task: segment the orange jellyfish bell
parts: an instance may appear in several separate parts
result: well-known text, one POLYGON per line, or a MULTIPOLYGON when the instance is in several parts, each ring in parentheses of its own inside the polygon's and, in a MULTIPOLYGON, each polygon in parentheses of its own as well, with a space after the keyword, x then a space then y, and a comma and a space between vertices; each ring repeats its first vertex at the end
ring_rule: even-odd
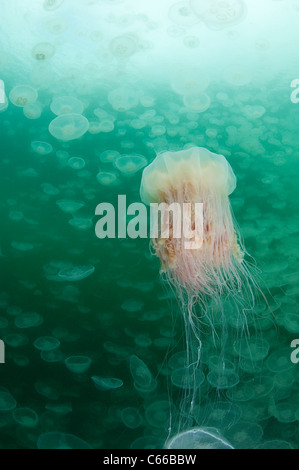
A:
POLYGON ((142 201, 147 205, 159 204, 159 208, 166 204, 169 208, 168 214, 169 234, 164 238, 162 229, 152 240, 155 251, 161 262, 161 268, 176 287, 183 287, 191 294, 203 293, 213 296, 216 290, 223 290, 224 286, 230 288, 240 282, 239 272, 243 259, 243 252, 239 246, 237 233, 234 225, 228 196, 233 192, 236 186, 236 178, 231 167, 225 157, 211 152, 205 148, 194 147, 185 150, 174 152, 169 151, 158 154, 154 161, 143 170, 140 193, 142 201), (174 213, 170 214, 170 210, 173 203, 177 203, 182 207, 187 204, 191 206, 191 227, 196 238, 195 209, 196 203, 200 203, 202 207, 202 243, 198 244, 194 249, 186 248, 186 240, 183 233, 181 237, 174 236, 174 213))

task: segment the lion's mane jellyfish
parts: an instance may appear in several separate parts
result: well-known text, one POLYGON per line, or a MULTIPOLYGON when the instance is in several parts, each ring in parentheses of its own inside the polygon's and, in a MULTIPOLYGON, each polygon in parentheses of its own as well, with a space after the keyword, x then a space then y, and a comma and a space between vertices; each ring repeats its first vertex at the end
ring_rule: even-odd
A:
POLYGON ((236 178, 231 167, 225 157, 211 152, 204 148, 194 147, 180 151, 160 153, 151 164, 144 168, 141 185, 141 198, 144 203, 151 206, 151 216, 154 203, 156 210, 155 214, 161 213, 161 223, 159 227, 155 218, 156 229, 151 234, 152 245, 161 262, 161 271, 174 290, 183 314, 186 332, 187 352, 180 382, 183 395, 178 430, 202 424, 198 419, 201 387, 205 390, 209 389, 219 394, 238 384, 238 359, 235 354, 228 319, 234 311, 243 326, 239 335, 244 335, 248 327, 247 321, 254 308, 256 285, 250 264, 245 259, 246 252, 231 210, 229 196, 236 188, 236 178), (189 209, 189 232, 184 229, 186 205, 189 209), (183 217, 178 221, 173 208, 173 203, 180 207, 183 217), (199 203, 202 209, 199 219, 195 203, 199 203), (206 379, 199 373, 200 369, 204 372, 206 379), (180 223, 182 230, 175 231, 180 223), (199 374, 202 387, 198 386, 199 374), (213 362, 208 359, 215 355, 213 362), (200 220, 199 227, 195 220, 200 220))

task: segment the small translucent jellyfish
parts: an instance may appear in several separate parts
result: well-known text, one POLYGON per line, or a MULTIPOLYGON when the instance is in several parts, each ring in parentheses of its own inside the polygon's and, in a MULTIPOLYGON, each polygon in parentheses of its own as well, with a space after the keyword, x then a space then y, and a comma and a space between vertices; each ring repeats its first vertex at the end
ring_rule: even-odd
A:
POLYGON ((119 112, 124 112, 130 110, 138 105, 138 98, 134 88, 125 87, 120 87, 113 90, 108 94, 108 100, 111 105, 113 109, 119 112))
POLYGON ((75 374, 82 374, 84 373, 90 368, 92 360, 87 356, 70 356, 65 360, 65 364, 68 370, 75 374))
POLYGON ((101 120, 99 124, 99 131, 104 133, 108 133, 113 131, 114 129, 114 124, 112 120, 108 119, 103 119, 105 120, 101 120))
POLYGON ((30 408, 25 407, 21 408, 17 408, 13 410, 12 416, 14 420, 15 421, 22 426, 29 428, 35 427, 38 423, 39 419, 37 413, 33 410, 30 408))
POLYGON ((48 43, 39 43, 33 48, 32 53, 33 58, 37 60, 38 61, 42 61, 47 60, 54 56, 55 52, 55 48, 52 44, 48 43))
POLYGON ((25 345, 28 344, 29 340, 28 337, 22 334, 14 333, 10 333, 3 338, 4 343, 14 348, 17 348, 25 345))
POLYGON ((210 97, 205 93, 191 93, 184 95, 183 99, 184 103, 185 106, 190 110, 199 113, 201 113, 207 110, 210 106, 210 97))
POLYGON ((251 106, 253 105, 246 105, 245 107, 244 105, 243 111, 246 117, 251 120, 259 119, 260 118, 265 114, 266 110, 263 106, 259 105, 251 106))
POLYGON ((98 182, 102 185, 105 186, 115 186, 120 184, 120 181, 116 172, 112 172, 100 171, 97 175, 96 177, 98 182))
POLYGON ((63 362, 64 358, 64 355, 61 350, 57 349, 55 349, 48 351, 42 350, 40 354, 41 359, 46 362, 48 363, 52 363, 63 362))
POLYGON ((126 311, 130 312, 134 312, 141 311, 144 305, 145 304, 141 301, 135 300, 131 299, 133 300, 127 300, 122 304, 121 308, 126 311))
POLYGON ((45 26, 48 31, 52 34, 57 35, 57 34, 61 34, 67 30, 69 25, 66 19, 62 17, 56 16, 51 16, 50 18, 46 18, 45 22, 45 26))
POLYGON ((44 193, 48 195, 56 195, 60 194, 60 190, 52 185, 53 184, 46 183, 42 183, 41 187, 42 187, 44 193))
POLYGON ((84 110, 84 104, 78 99, 74 97, 70 96, 63 96, 55 98, 54 98, 50 106, 51 111, 58 116, 62 114, 82 114, 84 110))
POLYGON ((263 435, 263 428, 259 424, 243 421, 235 424, 229 428, 226 432, 226 436, 235 448, 240 449, 250 449, 256 446, 261 439, 263 435))
POLYGON ((26 85, 18 85, 12 89, 9 95, 9 98, 12 103, 16 106, 20 107, 24 107, 28 104, 34 103, 37 99, 38 98, 38 94, 36 90, 30 86, 26 85))
POLYGON ((86 230, 90 229, 93 225, 93 222, 91 218, 75 217, 74 218, 69 220, 68 223, 73 227, 74 227, 79 230, 86 230))
POLYGON ((44 336, 37 338, 34 342, 34 347, 39 350, 42 351, 51 351, 59 347, 60 345, 60 341, 56 338, 49 336, 44 336))
POLYGON ((177 93, 181 95, 186 95, 203 92, 209 85, 210 79, 205 71, 197 67, 192 68, 185 68, 184 71, 180 70, 176 70, 173 74, 171 78, 171 86, 173 90, 177 93))
POLYGON ((146 166, 148 162, 146 158, 140 155, 122 155, 117 158, 114 162, 114 166, 125 176, 131 176, 133 175, 146 166))
POLYGON ((142 417, 137 409, 133 407, 128 407, 121 410, 121 419, 124 425, 129 428, 132 429, 137 429, 142 423, 142 417))
POLYGON ((83 207, 85 206, 85 203, 81 201, 70 200, 66 199, 64 199, 56 201, 56 203, 61 210, 66 213, 71 214, 75 213, 83 207))
POLYGON ((58 273, 58 277, 62 280, 75 282, 86 278, 93 274, 96 268, 92 265, 82 265, 80 266, 73 266, 69 268, 65 268, 59 271, 58 273))
POLYGON ((190 6, 190 2, 186 0, 182 0, 174 4, 169 8, 168 15, 171 21, 179 25, 189 27, 196 24, 200 21, 198 17, 194 13, 194 12, 190 6))
POLYGON ((40 155, 46 155, 50 154, 53 150, 53 148, 51 144, 47 142, 37 141, 33 141, 31 144, 31 149, 36 153, 40 155))
POLYGON ((9 324, 8 320, 6 318, 2 317, 0 317, 0 329, 4 329, 7 328, 7 327, 9 324))
POLYGON ((188 389, 189 391, 190 385, 190 380, 194 381, 196 388, 199 388, 203 383, 205 379, 205 376, 203 372, 199 369, 198 369, 194 372, 191 368, 190 373, 192 374, 192 378, 190 378, 188 373, 189 371, 184 368, 180 368, 172 371, 171 376, 171 380, 172 384, 179 388, 184 389, 188 389))
POLYGON ((110 149, 104 151, 99 154, 99 158, 102 163, 110 163, 114 162, 116 158, 120 156, 120 154, 118 151, 110 149))
POLYGON ((181 433, 176 435, 167 442, 165 448, 168 449, 233 449, 233 446, 225 439, 224 439, 216 428, 202 427, 198 427, 181 433))
POLYGON ((157 428, 168 429, 169 424, 169 420, 170 410, 172 404, 168 401, 164 400, 160 400, 152 403, 146 407, 145 417, 150 426, 157 428))
POLYGON ((96 376, 92 376, 91 378, 94 383, 97 390, 101 391, 105 391, 117 389, 123 386, 123 382, 121 379, 115 378, 108 378, 96 376))
POLYGON ((52 431, 54 432, 50 432, 42 433, 39 437, 37 443, 38 449, 93 449, 87 442, 80 438, 72 434, 64 433, 60 432, 56 432, 52 431))
POLYGON ((151 131, 151 136, 155 137, 156 136, 161 136, 165 134, 166 132, 166 128, 165 126, 160 124, 155 124, 157 125, 152 126, 151 131))
POLYGON ((26 312, 20 314, 16 317, 14 322, 16 327, 18 328, 23 329, 40 326, 43 322, 43 319, 41 315, 35 312, 26 312))
POLYGON ((243 64, 232 64, 226 68, 222 73, 225 80, 230 84, 234 86, 240 87, 244 86, 248 84, 252 81, 252 70, 247 66, 243 64))
POLYGON ((40 103, 36 102, 34 103, 29 103, 24 106, 23 109, 24 116, 28 119, 39 119, 42 113, 42 106, 40 103))
POLYGON ((194 36, 186 36, 183 41, 183 44, 187 47, 191 49, 195 49, 196 48, 200 45, 200 41, 198 37, 194 36))
POLYGON ((271 450, 286 449, 294 449, 294 447, 288 442, 283 440, 275 439, 273 440, 271 440, 263 442, 255 447, 255 449, 267 449, 271 450))
POLYGON ((55 413, 59 415, 66 415, 72 412, 73 408, 71 402, 62 402, 58 403, 48 403, 45 407, 46 409, 55 413))
POLYGON ((68 161, 68 166, 76 170, 80 170, 84 168, 86 163, 85 164, 85 160, 81 157, 71 157, 68 161))
POLYGON ((134 387, 139 391, 149 392, 153 391, 156 387, 156 382, 153 378, 151 373, 149 369, 145 363, 135 355, 130 356, 130 371, 134 381, 134 387))
POLYGON ((61 140, 66 142, 77 139, 83 136, 88 130, 89 126, 89 122, 83 115, 79 114, 62 114, 53 120, 49 125, 49 131, 56 139, 61 140))
POLYGON ((110 42, 109 47, 111 54, 119 59, 126 59, 131 56, 135 54, 138 49, 138 44, 137 40, 135 36, 131 34, 123 34, 113 38, 110 42))
POLYGON ((211 29, 218 30, 235 25, 243 21, 247 14, 246 3, 242 0, 228 0, 224 1, 220 0, 190 0, 190 4, 196 16, 201 20, 211 29))
POLYGON ((57 9, 61 6, 64 1, 65 0, 44 0, 43 4, 43 8, 47 11, 53 11, 57 9))
POLYGON ((0 390, 0 412, 10 411, 16 408, 16 401, 12 395, 7 391, 4 391, 0 390))
POLYGON ((11 244, 12 247, 19 251, 24 251, 22 252, 30 251, 34 248, 34 244, 33 243, 25 242, 12 241, 11 244))
POLYGON ((269 371, 277 373, 284 372, 290 370, 294 368, 294 365, 290 359, 290 348, 284 347, 286 348, 280 348, 275 350, 268 356, 266 361, 266 365, 269 370, 269 371))
POLYGON ((100 128, 101 124, 100 121, 93 120, 89 120, 89 127, 88 132, 93 135, 98 134, 101 132, 100 128))
POLYGON ((239 356, 245 359, 251 359, 254 361, 259 361, 264 359, 268 356, 270 345, 267 340, 261 338, 256 336, 252 335, 249 340, 248 338, 244 337, 236 341, 234 345, 234 349, 239 356))
POLYGON ((242 411, 239 405, 234 403, 221 401, 214 403, 210 403, 203 407, 201 407, 196 419, 198 423, 204 423, 205 426, 210 427, 214 427, 223 431, 231 427, 231 425, 237 423, 241 417, 242 411))

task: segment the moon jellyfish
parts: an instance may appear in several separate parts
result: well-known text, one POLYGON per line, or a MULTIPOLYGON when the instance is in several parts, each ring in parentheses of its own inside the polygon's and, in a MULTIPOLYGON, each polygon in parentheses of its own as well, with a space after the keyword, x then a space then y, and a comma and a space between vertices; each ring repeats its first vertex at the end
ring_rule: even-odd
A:
POLYGON ((114 172, 110 172, 100 171, 97 175, 96 177, 98 182, 102 185, 105 186, 114 186, 120 184, 120 181, 117 174, 114 172))
POLYGON ((56 16, 54 16, 46 19, 45 24, 46 29, 52 34, 61 34, 67 30, 68 28, 68 23, 65 18, 56 16))
POLYGON ((52 120, 49 126, 49 132, 57 139, 63 141, 69 141, 77 139, 83 136, 88 130, 89 126, 89 122, 83 115, 79 114, 72 113, 70 114, 63 114, 52 120))
POLYGON ((119 59, 126 59, 131 56, 137 51, 137 47, 138 45, 136 39, 133 35, 127 34, 123 34, 112 39, 109 45, 110 50, 113 56, 117 57, 119 59))
POLYGON ((84 373, 90 368, 92 361, 88 356, 81 356, 77 355, 79 356, 70 356, 65 360, 65 364, 68 370, 75 374, 82 374, 84 373))
POLYGON ((9 411, 14 410, 12 409, 16 408, 16 402, 13 396, 8 392, 0 390, 0 412, 9 411))
POLYGON ((124 112, 137 106, 138 102, 138 98, 134 89, 131 89, 127 87, 120 87, 111 91, 108 95, 108 100, 111 105, 113 109, 119 112, 124 112))
POLYGON ((200 21, 198 17, 193 12, 192 8, 190 8, 189 1, 183 0, 172 5, 169 10, 168 13, 170 20, 179 25, 188 27, 198 23, 200 21))
POLYGON ((22 107, 30 103, 34 103, 37 99, 38 98, 38 94, 36 90, 30 86, 26 85, 18 85, 12 89, 9 95, 10 100, 15 106, 22 107))
POLYGON ((33 48, 32 52, 33 58, 37 60, 37 61, 41 61, 49 59, 55 54, 55 48, 52 44, 48 43, 39 43, 33 48))
MULTIPOLYGON (((143 170, 140 193, 142 202, 151 206, 151 216, 155 210, 159 217, 151 223, 151 242, 155 253, 161 263, 161 273, 172 288, 177 298, 185 326, 186 355, 185 361, 172 372, 171 382, 183 391, 177 432, 201 423, 197 419, 202 387, 219 392, 237 387, 239 380, 237 365, 231 361, 240 351, 243 357, 248 358, 250 354, 250 342, 241 338, 247 334, 247 320, 253 313, 255 302, 255 294, 260 292, 252 271, 251 264, 245 259, 248 255, 243 245, 238 228, 234 220, 228 196, 236 189, 236 178, 230 165, 224 156, 213 153, 202 147, 194 147, 174 152, 168 151, 158 154, 154 161, 143 170), (235 334, 227 320, 231 311, 235 311, 239 318, 244 321, 242 330, 235 348, 228 333, 235 334), (203 366, 208 367, 207 376, 202 372, 203 366), (212 349, 213 353, 206 357, 212 349)), ((268 345, 261 342, 256 337, 251 351, 256 360, 263 359, 268 351, 268 345)), ((189 432, 202 432, 202 429, 189 432)))
POLYGON ((84 106, 82 102, 78 99, 74 97, 68 96, 63 96, 61 97, 55 98, 51 103, 50 108, 53 113, 57 115, 74 113, 75 114, 81 114, 84 110, 84 106))
POLYGON ((15 421, 22 426, 29 428, 33 427, 37 425, 39 420, 38 417, 37 413, 33 410, 29 408, 25 407, 21 408, 18 408, 13 411, 12 416, 14 420, 15 421))
POLYGON ((52 431, 54 432, 50 432, 42 433, 39 437, 37 443, 38 449, 93 449, 87 442, 80 438, 72 434, 58 432, 52 431))
POLYGON ((68 161, 68 166, 76 170, 80 170, 85 167, 85 161, 83 158, 79 157, 71 157, 68 161))
POLYGON ((89 276, 92 275, 96 268, 92 265, 83 265, 81 266, 73 266, 69 268, 65 268, 59 271, 58 275, 61 280, 68 281, 78 281, 84 279, 89 276))
POLYGON ((50 154, 53 150, 53 149, 52 145, 47 142, 37 141, 33 141, 31 144, 31 149, 36 153, 40 155, 46 155, 50 154))
POLYGON ((43 4, 43 8, 48 11, 53 11, 59 8, 62 4, 64 0, 45 0, 43 4))
POLYGON ((42 107, 41 104, 36 102, 37 103, 30 103, 26 104, 23 108, 23 112, 26 118, 31 119, 38 119, 41 115, 42 111, 42 107))
POLYGON ((184 96, 183 100, 185 105, 188 109, 192 111, 201 113, 207 110, 210 106, 210 99, 208 95, 204 93, 189 93, 184 96))
POLYGON ((60 200, 56 201, 56 203, 61 210, 66 213, 72 214, 76 212, 86 205, 84 204, 86 203, 79 201, 70 200, 62 199, 64 200, 60 200))
POLYGON ((242 65, 238 64, 231 64, 230 66, 225 69, 222 73, 224 78, 230 85, 237 86, 244 86, 250 83, 252 79, 252 71, 250 67, 246 66, 243 63, 242 65))
POLYGON ((123 386, 123 382, 121 379, 115 378, 107 378, 96 376, 92 376, 91 378, 94 383, 96 388, 101 391, 105 391, 117 389, 123 386))
POLYGON ((124 156, 119 156, 114 162, 114 166, 125 176, 131 176, 133 175, 141 169, 146 166, 147 162, 146 158, 140 155, 122 155, 124 156))

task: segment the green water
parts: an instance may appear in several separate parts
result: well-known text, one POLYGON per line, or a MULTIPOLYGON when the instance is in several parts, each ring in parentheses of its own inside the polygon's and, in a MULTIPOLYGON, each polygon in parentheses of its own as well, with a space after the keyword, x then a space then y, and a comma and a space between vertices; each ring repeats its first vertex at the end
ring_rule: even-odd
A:
POLYGON ((5 346, 5 364, 0 363, 0 448, 89 447, 98 449, 161 448, 175 433, 198 427, 212 427, 235 448, 299 447, 299 364, 291 363, 291 341, 299 337, 298 302, 298 182, 299 160, 298 145, 299 105, 291 102, 291 81, 299 77, 295 51, 299 5, 297 1, 267 1, 228 2, 220 16, 196 16, 198 2, 162 2, 106 1, 23 2, 3 0, 2 29, 0 33, 0 77, 4 82, 8 105, 0 105, 1 251, 0 336, 5 346), (215 314, 214 339, 203 323, 201 360, 195 381, 198 401, 193 413, 188 413, 181 399, 188 399, 194 391, 184 387, 181 374, 185 364, 186 342, 183 315, 169 285, 159 276, 160 262, 152 253, 148 239, 98 239, 95 233, 95 207, 102 202, 112 203, 117 210, 117 195, 127 195, 127 204, 138 202, 142 169, 130 172, 120 164, 119 156, 130 156, 141 155, 149 165, 160 151, 180 150, 194 146, 204 147, 227 158, 237 177, 237 188, 229 199, 247 250, 258 269, 255 275, 265 297, 256 295, 256 306, 246 322, 240 312, 230 311, 224 327, 215 314), (55 97, 72 96, 82 101, 82 113, 91 125, 81 138, 59 140, 49 130, 49 124, 57 117, 52 110, 55 97), (34 107, 22 108, 11 90, 20 85, 28 85, 39 93, 34 107), (227 385, 219 387, 220 354, 231 369, 227 385), (234 12, 247 3, 247 11, 234 21, 234 12), (69 205, 80 200, 82 207, 75 212, 69 205), (116 151, 108 162, 102 152, 116 151), (79 157, 77 170, 71 157, 79 157), (51 337, 41 345, 36 339, 51 337))

